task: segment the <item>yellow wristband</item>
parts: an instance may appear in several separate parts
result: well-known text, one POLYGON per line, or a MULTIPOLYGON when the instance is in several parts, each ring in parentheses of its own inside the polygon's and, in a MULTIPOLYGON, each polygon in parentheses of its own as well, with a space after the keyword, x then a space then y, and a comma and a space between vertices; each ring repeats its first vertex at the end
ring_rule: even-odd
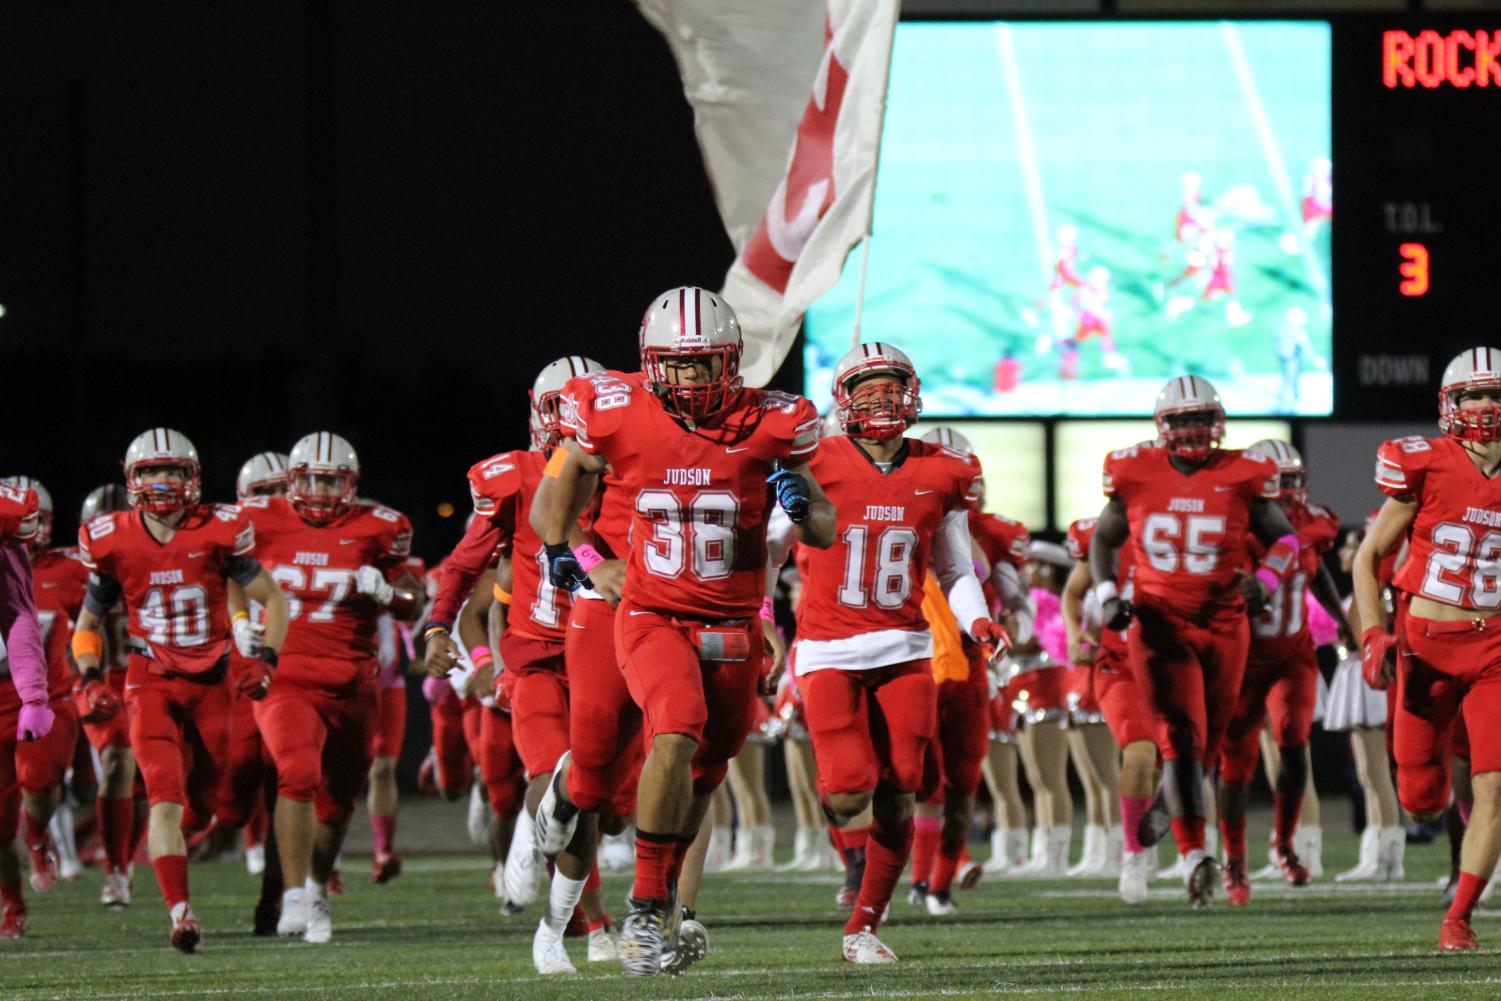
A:
POLYGON ((242 619, 248 619, 249 617, 248 612, 244 610, 238 610, 231 614, 231 621, 236 622, 242 619))
POLYGON ((492 594, 495 600, 505 605, 510 605, 513 596, 497 583, 492 586, 492 594))

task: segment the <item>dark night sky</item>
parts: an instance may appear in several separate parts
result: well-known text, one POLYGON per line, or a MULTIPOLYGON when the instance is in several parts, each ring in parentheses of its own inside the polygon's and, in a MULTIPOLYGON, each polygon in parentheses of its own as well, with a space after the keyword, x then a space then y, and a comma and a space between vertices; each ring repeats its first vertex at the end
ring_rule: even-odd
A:
POLYGON ((127 441, 150 425, 169 424, 191 436, 204 458, 206 495, 229 497, 240 461, 263 448, 286 450, 301 433, 330 428, 351 439, 364 461, 363 491, 413 515, 419 552, 440 556, 462 527, 433 513, 440 499, 465 508, 464 469, 492 452, 525 445, 526 391, 539 367, 563 353, 590 353, 610 366, 634 366, 636 319, 653 293, 681 282, 717 286, 732 256, 710 196, 675 67, 665 44, 625 0, 523 6, 490 2, 411 3, 307 2, 113 4, 13 1, 0 8, 0 297, 0 352, 11 406, 0 471, 35 474, 53 491, 66 535, 84 491, 115 476, 127 441))

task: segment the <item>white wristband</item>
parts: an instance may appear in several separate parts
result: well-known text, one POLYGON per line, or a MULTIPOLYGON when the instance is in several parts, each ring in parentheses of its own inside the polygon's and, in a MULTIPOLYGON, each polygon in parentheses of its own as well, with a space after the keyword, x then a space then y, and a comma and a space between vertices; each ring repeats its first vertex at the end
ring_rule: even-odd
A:
POLYGON ((1102 609, 1106 602, 1118 597, 1118 592, 1115 582, 1111 581, 1106 581, 1096 585, 1093 592, 1097 603, 1102 609))

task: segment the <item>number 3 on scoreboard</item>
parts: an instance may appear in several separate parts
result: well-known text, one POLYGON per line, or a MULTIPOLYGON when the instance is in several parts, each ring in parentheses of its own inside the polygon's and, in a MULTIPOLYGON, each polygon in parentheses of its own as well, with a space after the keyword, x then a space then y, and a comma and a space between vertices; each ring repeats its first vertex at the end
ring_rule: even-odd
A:
POLYGON ((1403 296, 1413 297, 1425 295, 1430 286, 1429 251, 1423 243, 1401 243, 1399 250, 1402 260, 1398 270, 1404 279, 1399 283, 1399 290, 1403 296))

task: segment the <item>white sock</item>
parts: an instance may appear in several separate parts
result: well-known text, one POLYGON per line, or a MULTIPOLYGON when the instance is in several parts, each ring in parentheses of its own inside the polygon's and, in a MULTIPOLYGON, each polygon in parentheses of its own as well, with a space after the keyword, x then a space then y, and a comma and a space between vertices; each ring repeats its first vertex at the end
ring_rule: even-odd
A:
POLYGON ((170 909, 169 916, 174 923, 183 919, 190 910, 189 902, 185 901, 181 901, 170 909))
POLYGON ((566 928, 582 895, 586 880, 582 879, 570 879, 555 869, 549 892, 545 922, 552 931, 561 936, 566 928))

